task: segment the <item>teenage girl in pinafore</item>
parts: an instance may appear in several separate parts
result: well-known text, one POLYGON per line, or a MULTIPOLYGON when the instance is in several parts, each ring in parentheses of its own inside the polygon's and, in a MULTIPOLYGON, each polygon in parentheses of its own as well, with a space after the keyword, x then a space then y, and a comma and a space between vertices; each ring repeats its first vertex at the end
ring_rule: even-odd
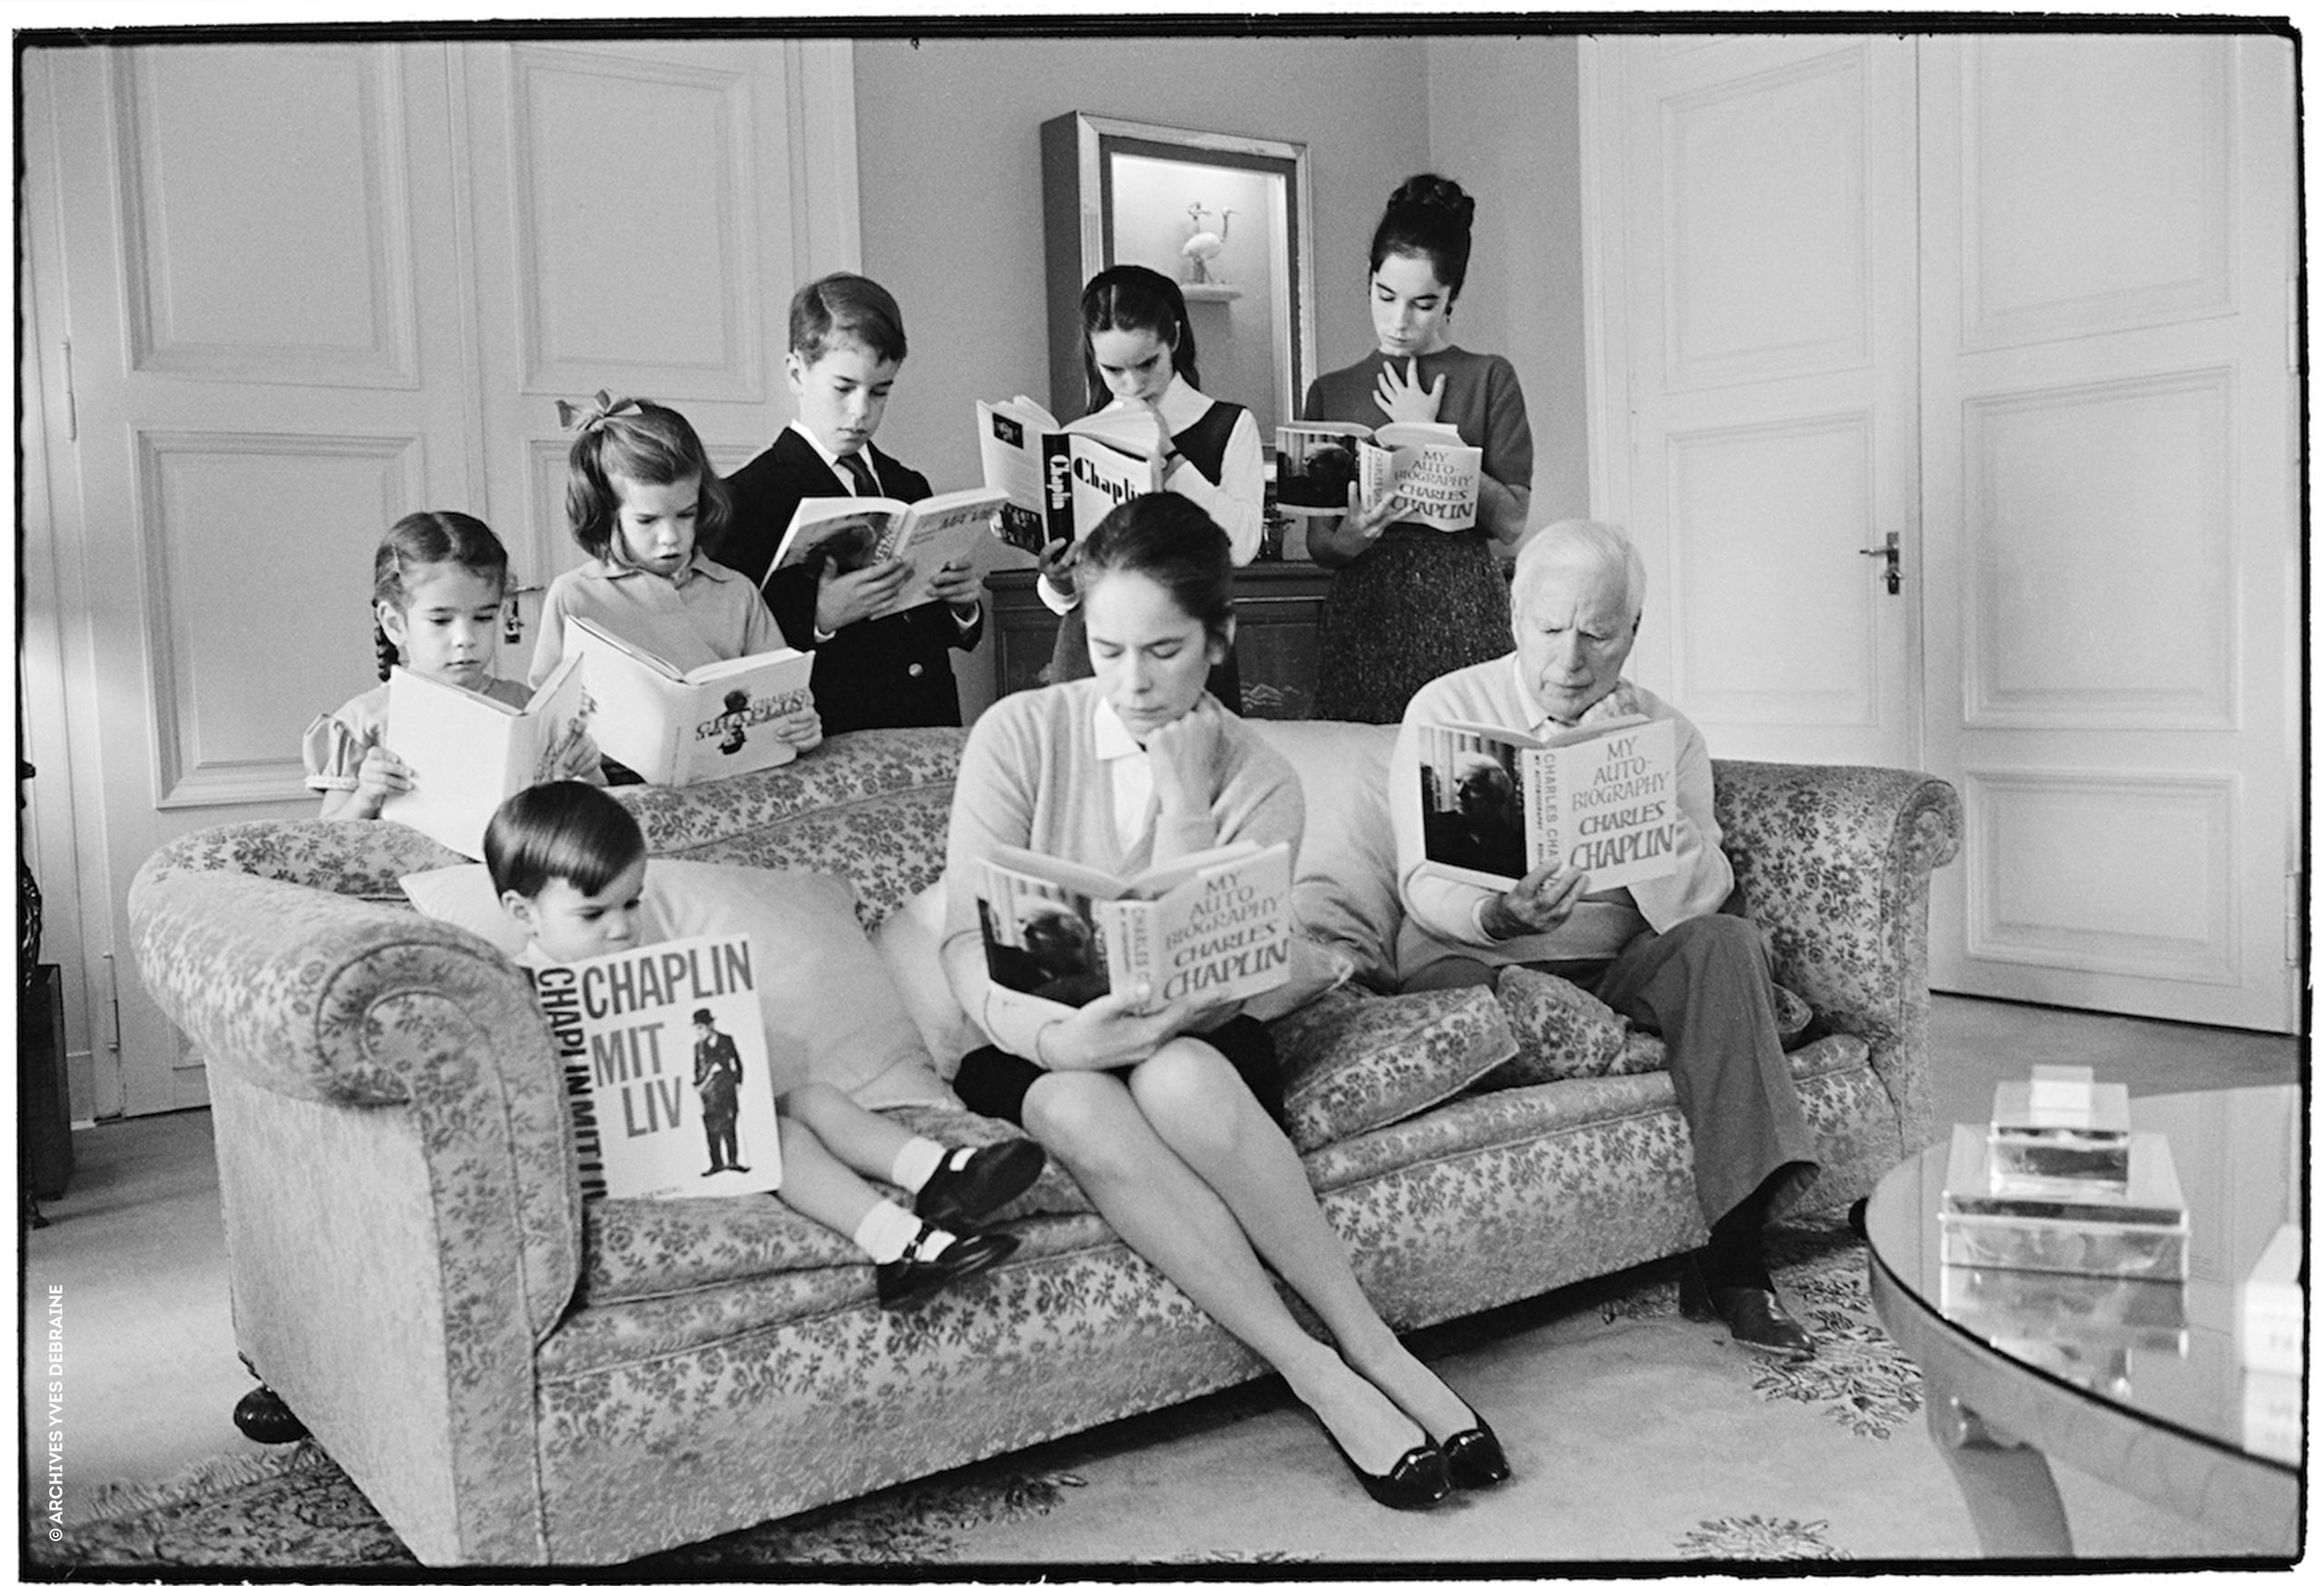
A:
POLYGON ((1300 783, 1287 761, 1206 691, 1206 675, 1233 642, 1232 566, 1226 535, 1187 498, 1165 491, 1135 497, 1109 514, 1084 542, 1078 571, 1094 677, 1007 695, 980 715, 962 751, 948 834, 943 962, 954 994, 992 1042, 964 1056, 952 1083, 970 1108, 1020 1125, 1061 1164, 1126 1243, 1282 1374, 1377 1502, 1409 1509, 1505 1479, 1510 1470, 1492 1431, 1459 1396, 1407 1350, 1367 1300, 1281 1126, 1283 1088, 1268 1029, 1234 1003, 1137 1012, 1130 999, 1108 992, 1081 1006, 993 996, 978 917, 982 859, 1001 846, 1022 847, 1120 874, 1241 840, 1296 844, 1304 820, 1300 783), (1329 1342, 1314 1337, 1285 1305, 1272 1268, 1328 1328, 1329 1342))
POLYGON ((1507 360, 1452 346, 1451 320, 1468 270, 1474 202, 1449 179, 1422 173, 1403 183, 1389 201, 1372 243, 1369 284, 1377 349, 1356 365, 1324 375, 1308 389, 1301 419, 1377 425, 1393 421, 1449 422, 1482 452, 1476 527, 1450 534, 1418 522, 1401 522, 1393 498, 1369 514, 1360 510, 1353 485, 1344 517, 1310 519, 1306 543, 1317 564, 1336 568, 1319 618, 1316 717, 1397 724, 1416 688, 1442 675, 1507 653, 1511 621, 1507 586, 1491 545, 1513 546, 1522 536, 1530 507, 1533 451, 1522 392, 1507 360))
MULTIPOLYGON (((568 454, 567 518, 572 537, 594 560, 556 576, 547 591, 529 676, 537 687, 561 661, 566 616, 580 615, 685 672, 710 663, 787 648, 781 631, 753 584, 705 554, 724 531, 728 498, 692 426, 674 409, 635 399, 609 399, 602 393, 585 409, 559 403, 560 417, 578 431, 568 454)), ((774 720, 775 733, 802 753, 822 742, 820 719, 810 705, 774 720)))
MULTIPOLYGON (((1256 419, 1245 407, 1207 397, 1197 389, 1196 348, 1181 289, 1167 276, 1140 265, 1118 265, 1099 272, 1086 287, 1080 302, 1088 414, 1067 428, 1104 436, 1127 434, 1164 459, 1163 488, 1196 503, 1227 536, 1235 566, 1247 566, 1262 544, 1265 465, 1256 419)), ((1045 603, 1061 617, 1048 677, 1057 683, 1091 675, 1083 624, 1070 575, 1076 541, 1044 552, 1039 587, 1045 603)), ((1230 710, 1241 713, 1239 675, 1231 649, 1210 680, 1211 690, 1230 710)))
MULTIPOLYGON (((310 724, 301 746, 308 786, 323 793, 323 819, 376 819, 389 794, 412 787, 411 769, 382 743, 388 718, 388 677, 392 665, 519 706, 530 700, 531 688, 495 675, 509 563, 505 547, 489 528, 475 517, 456 511, 423 511, 408 515, 392 525, 374 555, 373 635, 381 684, 310 724)), ((602 783, 605 778, 596 747, 585 734, 567 748, 553 776, 602 783)))

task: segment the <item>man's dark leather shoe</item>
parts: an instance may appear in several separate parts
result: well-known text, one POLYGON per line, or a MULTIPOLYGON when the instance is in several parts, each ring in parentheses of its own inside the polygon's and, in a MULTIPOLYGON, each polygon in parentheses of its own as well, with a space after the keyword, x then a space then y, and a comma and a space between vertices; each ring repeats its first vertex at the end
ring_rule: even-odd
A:
POLYGON ((308 1430, 279 1395, 261 1383, 243 1395, 231 1414, 235 1426, 246 1438, 263 1443, 282 1443, 299 1441, 308 1436, 308 1430))
POLYGON ((1011 1138, 975 1148, 960 1167, 941 1165, 915 1195, 914 1212, 923 1220, 950 1228, 974 1228, 1033 1185, 1048 1161, 1043 1148, 1031 1139, 1011 1138))
POLYGON ((1734 1339, 1746 1346, 1796 1362, 1812 1359, 1817 1352, 1814 1336, 1786 1311, 1776 1293, 1757 1286, 1711 1287, 1705 1284, 1697 1264, 1689 1257, 1682 1269, 1679 1286, 1680 1314, 1693 1320, 1718 1320, 1726 1325, 1734 1339))
POLYGON ((928 1257, 920 1254, 926 1229, 908 1245, 901 1259, 878 1266, 875 1270, 878 1303, 884 1311, 907 1311, 917 1307, 950 1284, 983 1270, 1006 1258, 1018 1248, 1018 1237, 1005 1233, 973 1233, 959 1235, 937 1255, 928 1257))

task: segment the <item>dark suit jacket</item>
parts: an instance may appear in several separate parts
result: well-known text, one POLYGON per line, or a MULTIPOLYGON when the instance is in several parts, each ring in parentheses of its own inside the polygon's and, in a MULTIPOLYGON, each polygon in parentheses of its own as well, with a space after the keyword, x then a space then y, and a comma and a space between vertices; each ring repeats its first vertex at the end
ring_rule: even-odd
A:
MULTIPOLYGON (((734 510, 714 559, 763 585, 763 593, 788 643, 797 649, 818 651, 812 689, 827 735, 875 726, 958 725, 962 718, 949 657, 951 648, 972 649, 982 635, 983 612, 965 629, 941 603, 931 603, 889 616, 850 625, 819 646, 813 638, 817 576, 806 568, 787 569, 768 581, 765 575, 797 507, 803 498, 851 495, 846 485, 798 431, 786 428, 770 448, 726 479, 734 510)), ((874 448, 867 448, 883 494, 911 503, 933 494, 925 478, 874 448)))

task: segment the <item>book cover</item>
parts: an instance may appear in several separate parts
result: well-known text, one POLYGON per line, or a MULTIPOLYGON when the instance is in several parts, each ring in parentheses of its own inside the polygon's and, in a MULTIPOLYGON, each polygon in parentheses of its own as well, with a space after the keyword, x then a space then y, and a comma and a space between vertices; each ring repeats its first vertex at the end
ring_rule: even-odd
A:
POLYGON ((1026 851, 1005 849, 987 858, 979 903, 989 976, 1002 990, 1078 1007, 1109 991, 1127 995, 1143 1010, 1184 1002, 1208 1004, 1236 1001, 1288 981, 1291 952, 1290 857, 1288 846, 1243 843, 1215 849, 1126 879, 1026 851))
POLYGON ((980 455, 985 488, 1000 492, 1003 501, 994 531, 1003 541, 1037 557, 1050 537, 1044 438, 1063 429, 1046 408, 1021 395, 1000 402, 976 401, 975 409, 980 455))
POLYGON ((568 655, 580 657, 587 694, 595 707, 590 723, 602 753, 625 764, 649 783, 681 786, 787 763, 796 753, 775 731, 774 721, 810 704, 813 654, 785 649, 716 662, 684 672, 583 616, 567 617, 564 645, 568 655))
POLYGON ((683 938, 571 963, 526 967, 559 1055, 573 1118, 585 1198, 711 1197, 773 1190, 781 1184, 780 1136, 750 941, 738 935, 683 938))
POLYGON ((841 572, 850 572, 891 560, 905 560, 911 568, 893 598, 871 616, 881 618, 931 601, 929 583, 947 561, 969 562, 986 537, 998 532, 994 517, 1007 499, 999 490, 980 487, 940 494, 912 504, 888 497, 809 497, 799 503, 768 573, 832 559, 841 572))
POLYGON ((1670 874, 1677 869, 1676 723, 1632 715, 1541 741, 1487 724, 1432 724, 1420 728, 1417 783, 1404 794, 1418 801, 1424 862, 1431 869, 1463 881, 1504 891, 1536 868, 1567 862, 1588 872, 1590 891, 1595 893, 1670 874))
POLYGON ((1359 503, 1368 510, 1394 496, 1403 502, 1404 521, 1419 521, 1451 533, 1475 525, 1482 450, 1463 442, 1456 427, 1435 423, 1393 423, 1374 428, 1351 423, 1305 422, 1278 426, 1276 453, 1277 503, 1280 510, 1290 516, 1337 515, 1346 512, 1348 485, 1359 486, 1359 503))
POLYGON ((391 671, 384 745, 404 761, 412 772, 412 788, 387 798, 381 815, 412 826, 470 858, 481 858, 483 832, 499 804, 511 793, 561 773, 579 739, 592 729, 592 702, 575 658, 568 655, 522 706, 511 705, 485 694, 396 667, 391 671))

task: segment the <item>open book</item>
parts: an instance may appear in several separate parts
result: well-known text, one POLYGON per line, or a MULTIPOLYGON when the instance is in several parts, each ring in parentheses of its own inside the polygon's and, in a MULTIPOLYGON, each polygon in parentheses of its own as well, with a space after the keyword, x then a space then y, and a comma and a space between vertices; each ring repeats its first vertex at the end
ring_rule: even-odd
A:
POLYGON ((690 937, 567 963, 527 967, 563 1066, 586 1198, 722 1196, 775 1189, 782 1180, 779 1130, 750 941, 739 935, 690 937))
POLYGON ((385 745, 411 769, 413 786, 385 800, 382 816, 411 825, 461 853, 480 858, 484 831, 499 804, 513 793, 564 773, 578 744, 590 731, 592 702, 569 655, 521 707, 485 694, 398 667, 390 674, 385 745))
POLYGON ((907 561, 912 569, 894 597, 872 616, 885 616, 930 602, 929 582, 948 560, 966 565, 992 529, 995 515, 1007 498, 999 491, 982 487, 945 493, 910 504, 891 497, 812 497, 801 501, 780 544, 768 574, 831 558, 843 573, 896 559, 907 561))
POLYGON ((1540 741, 1509 729, 1465 722, 1420 726, 1417 781, 1399 795, 1418 800, 1425 868, 1501 891, 1542 865, 1568 864, 1587 872, 1589 891, 1601 892, 1675 873, 1677 864, 1676 723, 1627 715, 1540 741))
POLYGON ((591 725, 602 752, 626 765, 649 783, 680 786, 786 763, 797 753, 774 729, 776 720, 809 705, 812 654, 786 649, 708 664, 686 673, 586 617, 567 616, 564 642, 566 655, 581 657, 587 692, 595 709, 591 725))
POLYGON ((1107 513, 1130 497, 1160 488, 1161 463, 1132 429, 1086 419, 1063 427, 1044 409, 1022 395, 1000 403, 976 402, 980 449, 986 486, 1005 496, 997 532, 1004 541, 1037 556, 1048 543, 1073 539, 1088 534, 1107 513))
POLYGON ((1180 1002, 1210 1004, 1241 1000, 1284 984, 1289 980, 1292 927, 1288 845, 1246 843, 1218 847, 1126 879, 1020 849, 1002 849, 985 858, 979 906, 989 977, 999 990, 1078 1007, 1110 991, 1128 995, 1143 1010, 1180 1002))
POLYGON ((1359 503, 1368 510, 1394 496, 1404 503, 1404 520, 1423 522, 1449 532, 1475 525, 1482 449, 1463 443, 1456 427, 1439 423, 1395 423, 1374 429, 1358 424, 1295 423, 1277 427, 1277 501, 1282 512, 1297 516, 1337 515, 1346 512, 1348 485, 1359 485, 1359 503))

